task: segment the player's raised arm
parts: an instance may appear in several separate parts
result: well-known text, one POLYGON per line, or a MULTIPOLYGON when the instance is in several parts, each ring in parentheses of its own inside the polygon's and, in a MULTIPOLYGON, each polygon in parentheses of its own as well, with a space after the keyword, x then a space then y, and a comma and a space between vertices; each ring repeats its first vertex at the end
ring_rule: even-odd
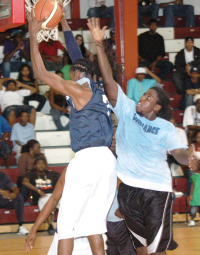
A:
POLYGON ((95 40, 97 48, 97 52, 99 65, 103 79, 105 83, 105 90, 109 100, 111 103, 113 107, 115 107, 117 99, 118 90, 118 86, 116 82, 114 81, 111 67, 107 58, 106 54, 104 50, 103 41, 105 33, 106 27, 103 27, 101 31, 100 26, 100 22, 99 18, 90 18, 92 19, 88 19, 88 23, 87 23, 94 40, 95 40))
POLYGON ((34 76, 58 91, 59 91, 64 94, 69 95, 72 99, 76 109, 79 110, 83 108, 90 100, 92 96, 92 94, 91 90, 86 87, 80 85, 74 81, 67 81, 62 79, 62 78, 55 74, 47 71, 45 67, 41 56, 39 52, 37 40, 37 33, 40 29, 43 21, 37 21, 33 14, 33 12, 27 14, 27 19, 29 24, 30 42, 30 46, 31 58, 34 74, 34 76))

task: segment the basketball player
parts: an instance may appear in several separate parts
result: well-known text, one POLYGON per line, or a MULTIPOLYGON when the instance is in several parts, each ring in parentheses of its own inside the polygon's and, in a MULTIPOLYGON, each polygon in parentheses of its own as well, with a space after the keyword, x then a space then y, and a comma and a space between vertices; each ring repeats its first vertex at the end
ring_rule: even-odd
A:
POLYGON ((116 135, 117 151, 117 168, 118 176, 123 182, 120 184, 118 197, 119 201, 120 209, 124 216, 128 227, 132 236, 136 250, 138 255, 156 254, 162 255, 166 254, 165 250, 174 250, 178 245, 173 241, 172 234, 172 194, 171 175, 166 160, 166 156, 167 152, 171 153, 179 163, 189 165, 191 170, 196 170, 198 167, 198 161, 185 150, 185 146, 178 141, 175 128, 171 123, 167 121, 171 115, 170 101, 168 96, 165 91, 158 87, 154 87, 148 90, 140 99, 138 105, 126 96, 119 85, 113 79, 112 72, 104 51, 103 42, 106 26, 101 31, 99 20, 94 18, 87 21, 88 25, 97 46, 97 51, 98 59, 108 98, 119 121, 116 135))
MULTIPOLYGON (((115 158, 109 148, 112 138, 112 125, 110 116, 111 112, 110 105, 104 92, 96 87, 94 83, 91 79, 92 71, 92 62, 86 59, 78 59, 72 66, 70 72, 71 81, 64 80, 57 75, 47 71, 44 66, 41 56, 39 52, 36 38, 42 22, 38 22, 34 17, 33 13, 29 13, 27 17, 29 24, 30 41, 31 59, 35 77, 62 93, 67 95, 67 100, 71 107, 70 122, 70 127, 71 147, 75 153, 75 157, 70 163, 67 170, 65 178, 57 224, 58 236, 58 255, 65 255, 72 254, 74 237, 88 236, 91 248, 93 254, 105 255, 102 234, 106 232, 106 217, 112 202, 115 194, 117 178, 115 169, 116 163, 115 158)), ((26 249, 28 252, 33 245, 37 226, 34 225, 27 239, 26 249)), ((49 207, 44 207, 44 214, 49 207)))

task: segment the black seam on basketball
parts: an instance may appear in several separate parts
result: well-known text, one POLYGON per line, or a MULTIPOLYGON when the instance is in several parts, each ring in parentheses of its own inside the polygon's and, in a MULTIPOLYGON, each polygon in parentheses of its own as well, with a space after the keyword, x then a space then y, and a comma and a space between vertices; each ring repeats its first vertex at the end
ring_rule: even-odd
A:
POLYGON ((42 11, 45 5, 48 0, 46 0, 44 3, 42 9, 41 7, 40 17, 40 21, 41 19, 42 11))

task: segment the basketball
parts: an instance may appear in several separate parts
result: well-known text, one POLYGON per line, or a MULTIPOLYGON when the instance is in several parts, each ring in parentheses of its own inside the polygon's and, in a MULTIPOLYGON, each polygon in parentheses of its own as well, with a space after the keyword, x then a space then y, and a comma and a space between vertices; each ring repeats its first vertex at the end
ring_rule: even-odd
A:
POLYGON ((42 23, 42 26, 40 26, 44 29, 50 29, 56 27, 60 21, 62 17, 62 8, 60 4, 58 4, 56 0, 40 0, 33 6, 35 18, 39 21, 43 20, 46 17, 48 17, 46 21, 42 23))

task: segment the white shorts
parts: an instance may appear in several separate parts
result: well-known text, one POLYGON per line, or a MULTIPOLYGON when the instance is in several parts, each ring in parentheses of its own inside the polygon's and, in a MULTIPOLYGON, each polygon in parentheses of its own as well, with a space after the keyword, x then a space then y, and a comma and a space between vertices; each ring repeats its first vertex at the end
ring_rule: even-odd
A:
MULTIPOLYGON (((49 193, 47 194, 46 195, 46 196, 39 198, 38 203, 39 210, 41 211, 51 196, 53 194, 49 193)), ((59 209, 60 203, 60 201, 59 201, 56 207, 58 209, 59 209)))
MULTIPOLYGON (((72 254, 73 255, 92 255, 92 254, 89 242, 87 237, 84 237, 80 238, 76 238, 74 241, 74 248, 72 254)), ((54 235, 54 238, 47 255, 55 255, 57 254, 58 244, 58 235, 56 232, 54 235)))
POLYGON ((117 182, 116 165, 116 160, 111 151, 106 147, 92 147, 80 151, 75 154, 75 158, 71 161, 67 169, 65 179, 65 183, 62 195, 57 224, 58 234, 58 240, 63 239, 74 238, 104 233, 107 231, 106 226, 106 221, 107 215, 115 195, 117 182))

